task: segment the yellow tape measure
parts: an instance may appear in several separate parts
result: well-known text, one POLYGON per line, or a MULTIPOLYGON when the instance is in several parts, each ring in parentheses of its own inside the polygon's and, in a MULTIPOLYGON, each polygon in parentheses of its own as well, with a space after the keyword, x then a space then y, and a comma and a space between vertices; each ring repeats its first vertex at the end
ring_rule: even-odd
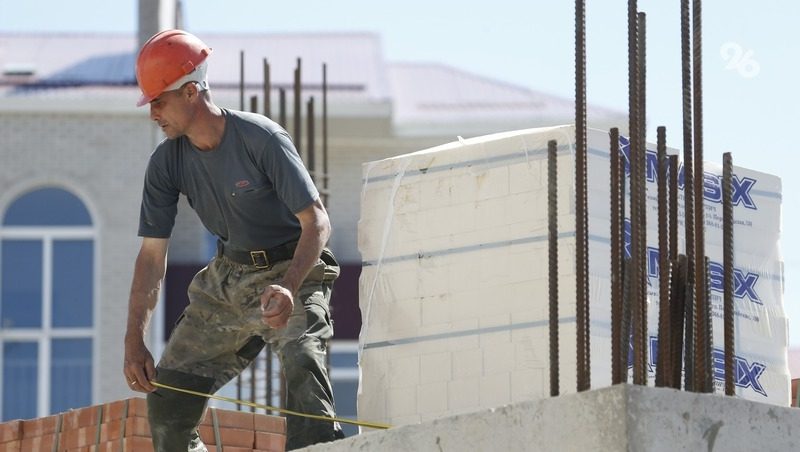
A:
POLYGON ((290 410, 236 399, 227 397, 199 392, 159 383, 155 381, 149 382, 154 386, 175 391, 202 397, 240 404, 269 411, 273 411, 285 414, 326 421, 331 421, 377 429, 389 429, 392 425, 333 417, 302 413, 290 410))

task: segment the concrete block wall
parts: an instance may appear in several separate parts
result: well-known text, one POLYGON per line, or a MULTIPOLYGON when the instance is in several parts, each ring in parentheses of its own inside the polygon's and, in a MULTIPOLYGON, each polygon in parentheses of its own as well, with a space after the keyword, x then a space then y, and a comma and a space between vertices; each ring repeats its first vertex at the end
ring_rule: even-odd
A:
MULTIPOLYGON (((359 246, 363 259, 360 293, 362 320, 360 368, 362 373, 358 412, 361 417, 399 424, 422 422, 447 415, 539 397, 547 391, 547 349, 540 346, 547 341, 547 262, 540 257, 547 252, 546 191, 546 142, 552 137, 569 144, 569 128, 552 128, 539 135, 519 133, 465 141, 365 165, 361 218, 359 222, 359 246)), ((558 204, 562 231, 570 231, 575 219, 572 208, 572 162, 567 146, 562 145, 559 160, 560 183, 558 204)), ((565 387, 570 385, 574 367, 574 308, 566 302, 560 314, 563 322, 560 334, 565 387)), ((562 278, 572 277, 574 239, 567 234, 561 241, 562 278)), ((574 298, 574 288, 564 283, 559 289, 562 299, 574 298)))
MULTIPOLYGON (((559 141, 558 173, 559 247, 559 326, 561 393, 575 391, 574 224, 573 147, 574 127, 564 126, 498 134, 456 142, 397 157, 365 164, 358 246, 364 259, 360 283, 362 322, 360 364, 362 375, 358 404, 360 417, 395 424, 415 423, 476 408, 485 408, 549 395, 547 240, 547 140, 559 141)), ((608 134, 592 130, 589 137, 591 343, 593 388, 610 385, 610 331, 608 223, 608 134)), ((753 381, 740 380, 739 396, 780 405, 788 405, 788 372, 785 355, 786 338, 779 326, 785 324, 781 292, 773 291, 761 325, 778 325, 760 337, 756 350, 743 348, 741 365, 747 360, 753 381)), ((768 175, 758 175, 772 208, 757 214, 757 221, 776 230, 775 187, 768 175)), ((655 336, 657 325, 657 278, 651 278, 650 333, 655 336)), ((780 264, 776 256, 766 253, 761 259, 780 264)), ((648 243, 653 247, 657 236, 650 233, 648 243)), ((740 240, 747 241, 747 232, 739 232, 740 240)), ((738 303, 739 311, 750 309, 738 303)))

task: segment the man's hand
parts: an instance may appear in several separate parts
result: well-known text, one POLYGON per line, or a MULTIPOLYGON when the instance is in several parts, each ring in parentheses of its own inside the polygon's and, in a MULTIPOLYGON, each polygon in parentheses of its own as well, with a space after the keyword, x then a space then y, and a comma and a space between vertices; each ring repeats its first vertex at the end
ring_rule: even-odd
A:
POLYGON ((293 311, 294 305, 293 295, 288 289, 280 285, 270 285, 264 291, 261 296, 262 322, 273 328, 282 328, 286 326, 289 318, 293 311))
POLYGON ((151 354, 141 339, 125 339, 125 356, 123 373, 126 379, 129 388, 134 391, 146 393, 155 391, 157 389, 149 382, 156 377, 154 362, 151 354))

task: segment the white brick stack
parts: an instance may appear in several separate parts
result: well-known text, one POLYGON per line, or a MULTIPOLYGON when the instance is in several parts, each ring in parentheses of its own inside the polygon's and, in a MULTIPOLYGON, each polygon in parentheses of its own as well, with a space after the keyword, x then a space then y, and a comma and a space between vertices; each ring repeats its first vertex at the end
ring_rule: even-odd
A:
MULTIPOLYGON (((554 139, 559 142, 559 174, 560 382, 562 393, 575 391, 574 150, 574 127, 565 126, 504 133, 465 140, 364 165, 359 244, 363 260, 360 289, 362 320, 360 364, 359 417, 394 424, 415 423, 454 414, 547 396, 549 392, 547 244, 547 140, 554 139)), ((741 202, 735 209, 736 219, 737 266, 745 273, 759 274, 755 287, 761 303, 737 299, 737 323, 741 332, 736 351, 752 378, 743 373, 739 393, 742 397, 788 406, 787 341, 780 286, 780 181, 775 177, 736 168, 737 176, 758 180, 749 193, 761 210, 745 208, 741 202), (754 250, 746 244, 751 234, 759 235, 760 245, 754 250), (752 379, 764 389, 764 395, 753 390, 752 379), (765 370, 759 375, 755 362, 765 363, 765 370), (755 253, 758 259, 748 259, 746 253, 755 253), (753 323, 754 312, 762 319, 753 323)), ((592 130, 589 135, 590 264, 592 387, 610 385, 610 341, 608 185, 609 146, 608 133, 592 130)), ((657 278, 651 278, 650 336, 657 335, 657 278)), ((711 259, 721 263, 721 240, 709 225, 707 249, 711 259)), ((715 346, 722 347, 721 322, 715 323, 715 346)), ((722 209, 706 202, 707 219, 722 209)), ((655 232, 655 214, 649 209, 649 227, 655 232)), ((658 237, 650 231, 647 242, 655 248, 658 237)), ((655 197, 655 183, 649 183, 649 196, 655 197)), ((709 165, 706 172, 719 171, 709 165)))

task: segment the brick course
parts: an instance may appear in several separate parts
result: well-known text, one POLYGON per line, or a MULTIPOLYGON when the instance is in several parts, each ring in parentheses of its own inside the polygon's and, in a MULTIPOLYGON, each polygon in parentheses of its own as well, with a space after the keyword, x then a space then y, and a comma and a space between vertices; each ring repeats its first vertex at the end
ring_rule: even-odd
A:
MULTIPOLYGON (((31 420, 14 420, 0 424, 0 452, 108 452, 126 451, 153 452, 145 398, 130 398, 31 420)), ((200 425, 200 435, 210 452, 215 452, 220 445, 228 452, 284 452, 286 440, 286 420, 282 417, 213 408, 208 408, 200 425)))

